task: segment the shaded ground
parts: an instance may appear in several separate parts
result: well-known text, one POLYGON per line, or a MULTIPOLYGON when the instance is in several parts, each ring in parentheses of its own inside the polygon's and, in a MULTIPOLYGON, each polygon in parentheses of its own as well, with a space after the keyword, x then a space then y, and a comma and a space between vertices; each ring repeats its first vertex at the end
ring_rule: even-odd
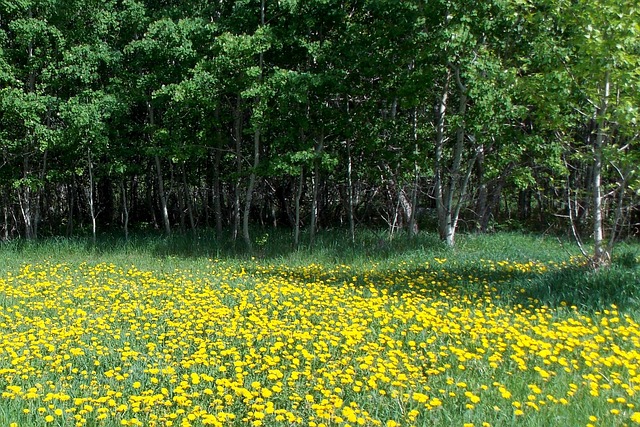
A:
MULTIPOLYGON (((610 268, 595 272, 572 261, 579 254, 571 242, 564 242, 556 238, 512 233, 500 233, 492 235, 460 235, 455 249, 448 248, 434 234, 422 233, 413 239, 400 234, 390 238, 386 232, 360 231, 354 243, 344 231, 320 232, 312 249, 303 245, 297 250, 292 249, 290 232, 275 230, 254 230, 256 242, 252 252, 248 254, 240 241, 215 240, 214 232, 178 235, 167 238, 137 233, 126 243, 120 236, 102 235, 96 246, 92 246, 89 239, 51 239, 38 242, 13 241, 1 244, 0 269, 11 270, 20 262, 37 262, 43 259, 59 259, 65 261, 85 261, 130 262, 141 267, 164 271, 171 271, 175 268, 195 268, 214 259, 240 264, 251 270, 253 265, 266 263, 299 266, 315 263, 323 266, 348 265, 351 269, 335 279, 337 284, 351 281, 355 275, 358 282, 363 282, 362 272, 378 271, 379 279, 395 276, 395 284, 388 289, 395 292, 406 292, 407 277, 443 276, 427 285, 432 293, 438 285, 449 291, 472 296, 498 296, 502 303, 510 305, 560 307, 575 306, 581 310, 598 311, 615 305, 621 310, 640 310, 640 246, 633 242, 619 245, 610 268), (521 269, 491 264, 503 261, 522 263, 536 262, 559 266, 542 270, 535 268, 521 269)), ((314 281, 318 277, 299 277, 301 281, 314 281)))

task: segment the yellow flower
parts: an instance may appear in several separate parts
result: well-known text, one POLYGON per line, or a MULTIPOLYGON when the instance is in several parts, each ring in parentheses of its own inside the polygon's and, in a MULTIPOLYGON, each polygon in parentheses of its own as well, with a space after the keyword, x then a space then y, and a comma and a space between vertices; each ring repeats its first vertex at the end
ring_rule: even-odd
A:
POLYGON ((422 393, 416 393, 418 392, 412 394, 412 396, 414 400, 420 403, 424 403, 428 401, 429 399, 430 398, 426 395, 422 393))

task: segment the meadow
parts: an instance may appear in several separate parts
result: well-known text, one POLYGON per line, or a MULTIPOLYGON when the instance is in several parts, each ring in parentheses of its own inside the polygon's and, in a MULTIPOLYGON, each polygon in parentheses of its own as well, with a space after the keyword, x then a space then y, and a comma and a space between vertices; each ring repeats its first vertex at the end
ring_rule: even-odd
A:
POLYGON ((125 243, 104 242, 101 248, 87 247, 80 241, 51 241, 40 244, 5 244, 0 255, 0 426, 387 426, 640 426, 640 247, 631 243, 620 247, 609 270, 592 273, 571 247, 554 239, 511 234, 491 236, 462 236, 456 250, 446 249, 432 236, 389 241, 375 236, 347 246, 329 235, 315 250, 287 251, 277 237, 266 235, 257 255, 242 256, 203 240, 144 240, 125 243))

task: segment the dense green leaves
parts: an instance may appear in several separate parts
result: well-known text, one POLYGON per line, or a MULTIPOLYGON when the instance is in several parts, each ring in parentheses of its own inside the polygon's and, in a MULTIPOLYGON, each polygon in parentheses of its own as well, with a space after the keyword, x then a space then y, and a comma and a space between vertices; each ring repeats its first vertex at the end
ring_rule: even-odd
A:
POLYGON ((0 5, 0 142, 3 152, 0 188, 6 201, 5 235, 42 223, 50 223, 87 219, 87 212, 78 206, 84 189, 91 188, 92 219, 113 225, 130 217, 139 224, 176 224, 237 226, 242 208, 257 223, 322 226, 343 223, 415 228, 417 222, 453 236, 459 224, 485 231, 504 219, 529 222, 546 229, 571 209, 579 229, 593 212, 588 196, 595 136, 602 142, 602 180, 609 202, 604 218, 610 232, 631 231, 637 198, 638 109, 640 102, 640 12, 635 2, 607 0, 577 3, 566 0, 440 0, 432 2, 379 0, 187 1, 1 0, 0 5))

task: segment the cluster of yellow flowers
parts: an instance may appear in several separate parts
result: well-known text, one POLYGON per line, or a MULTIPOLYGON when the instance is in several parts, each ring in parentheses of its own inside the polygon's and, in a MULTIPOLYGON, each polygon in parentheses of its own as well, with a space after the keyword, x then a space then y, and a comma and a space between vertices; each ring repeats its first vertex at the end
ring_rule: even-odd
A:
MULTIPOLYGON (((562 315, 550 307, 500 304, 493 296, 495 289, 487 279, 448 272, 446 259, 437 259, 434 266, 404 263, 389 271, 373 265, 369 270, 356 272, 347 265, 328 267, 314 264, 303 267, 251 264, 242 268, 213 260, 206 271, 177 270, 166 274, 107 264, 59 264, 25 265, 20 271, 0 278, 0 408, 0 426, 54 425, 143 426, 247 425, 258 426, 398 426, 451 424, 484 425, 505 424, 517 417, 535 417, 566 425, 620 425, 640 422, 640 411, 634 403, 640 392, 640 326, 630 317, 619 313, 616 308, 589 315, 568 307, 562 315), (477 283, 482 290, 471 295, 452 283, 477 283)), ((555 264, 478 261, 485 270, 542 273, 565 266, 555 264)))

